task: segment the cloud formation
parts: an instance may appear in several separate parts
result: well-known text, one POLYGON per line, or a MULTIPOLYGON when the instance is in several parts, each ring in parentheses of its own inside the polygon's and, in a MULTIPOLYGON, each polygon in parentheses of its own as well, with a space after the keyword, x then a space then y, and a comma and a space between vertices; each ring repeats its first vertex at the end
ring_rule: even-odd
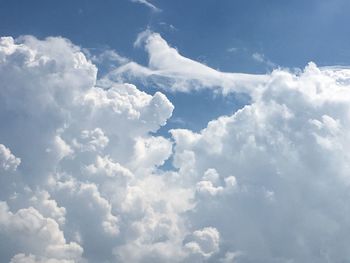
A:
POLYGON ((13 171, 17 169, 17 167, 20 163, 21 162, 19 158, 15 157, 7 147, 2 144, 0 144, 0 168, 5 171, 12 170, 14 170, 13 171))
POLYGON ((230 73, 218 71, 198 62, 182 56, 176 49, 172 47, 157 33, 147 30, 139 34, 134 44, 137 47, 143 47, 148 54, 149 58, 149 62, 147 67, 138 64, 132 61, 128 62, 107 74, 106 78, 116 81, 128 81, 137 79, 148 85, 152 85, 165 90, 177 92, 177 91, 188 92, 205 88, 209 88, 216 92, 226 94, 232 92, 250 92, 268 81, 269 75, 255 75, 240 73, 230 73))
POLYGON ((207 127, 197 134, 187 130, 173 130, 172 134, 175 139, 175 150, 174 163, 189 184, 197 181, 197 208, 191 212, 191 222, 213 226, 221 233, 221 243, 231 249, 228 253, 241 252, 236 262, 341 262, 350 256, 343 244, 346 230, 349 226, 345 218, 349 216, 350 211, 346 203, 349 197, 348 190, 349 185, 348 166, 350 157, 346 150, 349 144, 349 86, 350 69, 321 69, 311 62, 303 72, 297 75, 279 70, 273 72, 269 83, 264 86, 263 91, 254 101, 231 116, 223 116, 210 122, 207 127))
POLYGON ((6 37, 0 39, 0 121, 7 124, 0 127, 0 242, 0 257, 2 262, 64 263, 71 262, 313 262, 344 262, 350 257, 347 245, 350 241, 347 232, 349 228, 349 156, 350 69, 336 67, 320 68, 311 62, 303 71, 295 72, 279 69, 265 75, 223 73, 182 56, 158 34, 146 32, 135 43, 145 48, 150 57, 149 65, 145 67, 118 57, 118 63, 123 64, 102 78, 97 80, 97 67, 77 46, 62 38, 48 38, 42 41, 28 35, 17 39, 6 37), (171 139, 155 134, 171 117, 174 106, 161 91, 149 95, 132 84, 124 83, 127 75, 129 82, 142 79, 147 83, 154 81, 159 88, 187 92, 201 88, 209 88, 224 94, 228 92, 246 92, 251 98, 251 103, 231 115, 223 116, 209 122, 206 128, 198 132, 182 129, 171 129, 171 139), (174 169, 166 169, 165 162, 171 160, 174 169))

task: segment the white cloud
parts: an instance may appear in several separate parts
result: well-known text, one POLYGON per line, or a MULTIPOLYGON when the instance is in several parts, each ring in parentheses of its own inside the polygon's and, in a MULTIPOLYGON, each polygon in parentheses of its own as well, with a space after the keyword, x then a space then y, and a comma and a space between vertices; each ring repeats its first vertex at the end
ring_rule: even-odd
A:
MULTIPOLYGON (((111 63, 111 64, 115 63, 117 65, 124 64, 130 61, 126 58, 120 55, 115 51, 113 50, 107 49, 105 50, 104 50, 100 53, 96 55, 91 56, 92 61, 97 64, 101 64, 103 65, 111 63)), ((90 53, 89 51, 86 52, 90 53)))
POLYGON ((74 139, 73 140, 74 147, 78 148, 81 151, 89 151, 93 152, 95 151, 99 151, 103 149, 108 145, 109 141, 108 137, 106 137, 103 131, 99 128, 95 128, 94 130, 83 130, 78 138, 74 139))
POLYGON ((240 49, 236 47, 230 47, 232 48, 228 48, 227 51, 228 52, 233 53, 238 51, 240 49))
POLYGON ((258 62, 262 62, 261 63, 265 61, 265 58, 263 54, 259 53, 253 53, 252 58, 258 62))
POLYGON ((252 54, 252 58, 256 61, 260 63, 264 64, 269 67, 272 68, 276 68, 276 64, 271 61, 267 58, 266 58, 264 54, 256 52, 252 54))
MULTIPOLYGON (((0 139, 7 147, 2 146, 1 165, 6 169, 10 168, 14 171, 19 164, 19 159, 10 152, 9 148, 21 157, 21 171, 16 171, 13 177, 1 177, 1 198, 9 204, 9 209, 17 211, 20 215, 28 213, 50 223, 49 233, 60 236, 61 244, 65 240, 70 240, 80 248, 84 247, 84 252, 89 262, 114 261, 113 249, 119 245, 130 242, 129 238, 138 239, 142 232, 135 232, 132 226, 148 224, 147 217, 155 223, 171 213, 176 217, 177 206, 157 212, 157 216, 153 216, 153 207, 169 198, 168 194, 151 196, 145 200, 142 195, 131 199, 142 200, 143 211, 139 212, 139 217, 133 219, 132 208, 126 209, 127 200, 133 195, 129 189, 140 188, 148 177, 153 177, 154 190, 160 183, 168 191, 162 177, 153 174, 157 166, 162 164, 171 154, 171 143, 164 138, 151 136, 149 132, 155 132, 164 124, 171 115, 174 107, 161 92, 150 95, 140 91, 132 84, 112 84, 107 87, 96 87, 97 68, 82 54, 80 48, 61 38, 49 38, 42 41, 28 36, 18 39, 0 38, 0 106, 2 121, 8 123, 0 129, 0 139)), ((34 236, 28 236, 28 240, 18 246, 9 243, 10 249, 1 252, 1 259, 9 261, 13 256, 13 261, 28 260, 42 262, 61 258, 49 253, 39 253, 37 248, 45 249, 44 245, 38 241, 38 247, 33 246, 29 241, 36 242, 34 236)), ((19 230, 5 222, 2 228, 8 236, 19 230)), ((185 200, 173 201, 181 207, 188 205, 184 194, 185 200)), ((18 214, 12 215, 10 210, 2 215, 3 221, 7 212, 14 219, 18 214)), ((182 234, 178 233, 176 242, 180 242, 182 234)), ((173 224, 177 229, 177 220, 173 224)), ((185 190, 178 191, 186 194, 185 190)), ((168 246, 172 246, 170 240, 168 246)))
POLYGON ((350 70, 346 68, 319 68, 311 62, 303 71, 296 73, 280 70, 261 76, 221 72, 182 56, 156 33, 145 32, 135 44, 143 44, 150 56, 148 68, 129 62, 98 81, 96 66, 83 55, 80 48, 61 38, 37 39, 29 36, 16 39, 0 38, 0 108, 2 125, 0 131, 0 172, 12 176, 0 176, 0 242, 0 259, 5 262, 144 262, 328 262, 343 262, 350 257, 347 247, 350 211, 347 202, 349 198, 349 154, 350 70), (207 87, 222 92, 247 92, 252 102, 230 116, 222 116, 208 123, 206 128, 198 132, 182 129, 171 130, 171 139, 153 135, 171 117, 174 107, 163 93, 147 94, 131 84, 117 83, 112 79, 122 80, 126 67, 131 67, 132 80, 156 81, 159 87, 185 91, 207 87), (169 157, 176 170, 160 168, 169 157))
POLYGON ((194 231, 193 233, 189 239, 190 241, 185 244, 185 246, 190 252, 195 254, 199 254, 205 257, 210 257, 213 253, 218 252, 219 249, 220 235, 216 228, 210 227, 206 227, 202 229, 194 231))
POLYGON ((31 254, 27 255, 26 255, 22 253, 16 255, 11 259, 10 263, 74 263, 74 261, 72 260, 64 260, 42 257, 38 257, 31 254))
POLYGON ((142 66, 134 62, 127 63, 119 67, 107 75, 106 78, 121 81, 131 79, 139 79, 151 85, 154 85, 166 90, 175 91, 188 91, 206 88, 210 88, 217 92, 229 93, 230 92, 245 92, 260 88, 258 87, 267 82, 270 76, 265 75, 255 75, 239 73, 228 73, 218 71, 198 62, 182 56, 175 48, 169 46, 167 42, 157 33, 147 30, 139 34, 134 46, 143 46, 149 55, 149 63, 147 67, 142 66))
POLYGON ((21 161, 19 158, 15 157, 7 147, 2 144, 0 144, 0 168, 3 170, 8 171, 6 170, 11 170, 15 171, 20 163, 21 161))
POLYGON ((279 70, 273 72, 269 83, 265 85, 261 94, 253 98, 253 102, 230 116, 224 116, 210 122, 207 127, 198 133, 182 130, 172 130, 176 145, 174 163, 189 183, 196 178, 199 193, 196 208, 190 221, 215 226, 221 234, 222 244, 236 244, 230 247, 230 251, 242 251, 243 255, 234 260, 238 262, 256 262, 291 261, 304 262, 327 261, 338 262, 350 257, 347 251, 342 245, 343 233, 350 226, 343 220, 350 215, 347 206, 349 179, 348 173, 350 156, 346 150, 349 144, 349 89, 350 69, 339 70, 321 69, 311 62, 299 75, 279 70), (233 191, 222 194, 225 184, 234 186, 233 191), (214 168, 218 172, 214 177, 207 174, 214 168), (187 161, 189 152, 193 161, 187 161), (210 195, 203 195, 206 191, 210 195))
POLYGON ((50 194, 46 191, 42 191, 40 192, 36 192, 29 200, 30 205, 32 206, 39 211, 40 211, 43 216, 54 219, 58 224, 63 225, 64 225, 65 221, 66 209, 63 207, 59 207, 56 201, 52 199, 51 198, 50 194))
POLYGON ((2 259, 6 260, 6 254, 11 253, 16 248, 21 249, 21 252, 32 253, 40 257, 44 257, 61 260, 79 260, 83 251, 83 249, 75 242, 67 243, 57 223, 53 219, 44 217, 35 209, 31 207, 19 210, 15 213, 10 212, 6 202, 0 202, 0 221, 1 243, 5 245, 4 249, 9 249, 6 251, 2 251, 5 255, 2 254, 2 259))
POLYGON ((146 0, 130 0, 133 2, 142 4, 150 8, 152 11, 159 12, 162 10, 160 9, 150 2, 146 0))

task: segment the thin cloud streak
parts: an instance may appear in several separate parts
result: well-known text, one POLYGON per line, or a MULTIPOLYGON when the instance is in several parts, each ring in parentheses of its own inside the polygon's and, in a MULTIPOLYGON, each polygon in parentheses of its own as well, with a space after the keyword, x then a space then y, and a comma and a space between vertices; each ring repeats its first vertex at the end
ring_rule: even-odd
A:
POLYGON ((153 11, 158 12, 159 12, 163 11, 148 1, 146 0, 130 0, 135 3, 139 3, 144 5, 148 7, 153 11))

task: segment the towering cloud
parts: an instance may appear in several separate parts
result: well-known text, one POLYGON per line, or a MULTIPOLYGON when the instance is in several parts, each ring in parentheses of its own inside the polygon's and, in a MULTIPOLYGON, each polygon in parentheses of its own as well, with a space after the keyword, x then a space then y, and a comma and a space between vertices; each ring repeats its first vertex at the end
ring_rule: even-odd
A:
POLYGON ((282 71, 272 72, 271 80, 251 104, 246 106, 231 116, 223 116, 210 122, 207 128, 196 134, 186 130, 172 130, 175 141, 175 150, 174 163, 190 186, 197 181, 197 202, 196 209, 190 213, 190 221, 202 225, 215 226, 221 234, 222 247, 231 252, 242 252, 235 260, 239 262, 340 262, 350 257, 344 245, 344 234, 349 225, 346 219, 350 211, 347 202, 349 195, 349 185, 348 166, 350 157, 347 150, 349 143, 349 89, 348 82, 350 70, 344 69, 320 69, 311 63, 304 72, 297 75, 282 71))
POLYGON ((135 43, 146 48, 150 58, 147 68, 121 58, 120 66, 102 78, 97 80, 97 67, 82 53, 80 48, 61 38, 49 38, 42 40, 27 36, 16 39, 9 37, 0 39, 0 146, 0 242, 0 262, 67 263, 72 262, 343 262, 349 259, 349 193, 350 99, 350 70, 346 68, 320 68, 311 63, 299 73, 278 69, 267 75, 255 75, 220 72, 181 55, 157 34, 145 31, 135 43), (250 103, 230 116, 222 116, 209 122, 206 128, 198 132, 182 129, 171 129, 171 138, 164 138, 156 133, 171 117, 174 106, 160 91, 150 95, 123 81, 131 82, 142 79, 146 83, 156 83, 160 88, 187 92, 204 87, 225 94, 229 92, 244 92, 251 97, 250 103))

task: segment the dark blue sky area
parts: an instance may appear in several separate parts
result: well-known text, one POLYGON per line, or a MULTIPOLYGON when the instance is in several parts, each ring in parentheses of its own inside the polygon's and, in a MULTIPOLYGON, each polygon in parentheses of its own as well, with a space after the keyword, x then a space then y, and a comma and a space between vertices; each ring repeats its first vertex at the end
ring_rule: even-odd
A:
POLYGON ((142 51, 133 49, 132 44, 137 34, 148 26, 155 31, 159 32, 173 45, 177 47, 184 55, 203 62, 222 70, 248 72, 262 72, 267 69, 265 64, 252 60, 252 53, 261 53, 275 64, 285 67, 303 67, 310 59, 320 65, 350 65, 350 17, 348 13, 350 9, 350 0, 297 0, 293 1, 273 0, 175 0, 158 0, 152 2, 163 11, 155 13, 145 6, 125 0, 10 0, 0 0, 0 34, 16 36, 24 34, 31 34, 40 38, 52 35, 61 35, 84 47, 93 48, 102 48, 109 47, 116 50, 123 55, 141 61, 146 60, 142 51))

